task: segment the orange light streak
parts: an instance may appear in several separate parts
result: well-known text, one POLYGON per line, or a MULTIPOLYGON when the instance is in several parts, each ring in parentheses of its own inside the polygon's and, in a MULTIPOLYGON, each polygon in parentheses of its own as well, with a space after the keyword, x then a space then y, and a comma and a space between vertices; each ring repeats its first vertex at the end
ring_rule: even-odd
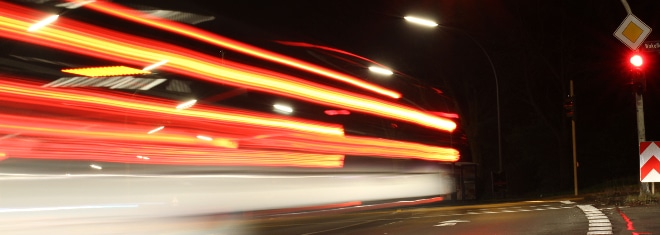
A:
MULTIPOLYGON (((343 74, 309 63, 262 49, 208 32, 191 26, 163 19, 159 19, 152 16, 147 16, 140 12, 120 5, 105 1, 97 1, 85 5, 85 7, 124 19, 154 27, 189 37, 215 45, 233 50, 259 58, 278 63, 321 75, 330 78, 362 88, 383 95, 397 99, 401 97, 400 93, 364 81, 358 78, 343 74)), ((71 2, 80 2, 76 0, 68 0, 71 2)))
MULTIPOLYGON (((222 148, 265 149, 282 151, 293 151, 320 154, 371 156, 399 158, 414 158, 438 161, 454 161, 458 159, 458 152, 454 149, 431 146, 413 143, 366 137, 355 137, 351 136, 332 138, 327 135, 305 135, 284 131, 267 133, 257 126, 234 125, 202 126, 196 127, 216 131, 211 132, 206 131, 205 136, 213 136, 212 141, 201 140, 196 137, 195 131, 174 126, 163 129, 156 133, 149 134, 148 130, 153 130, 151 125, 130 125, 126 123, 100 122, 46 118, 0 114, 0 133, 20 133, 41 138, 48 137, 83 139, 106 141, 127 141, 133 143, 154 143, 166 145, 192 145, 200 147, 210 146, 222 148), (262 134, 260 138, 250 138, 256 134, 262 134)), ((5 104, 16 102, 30 104, 29 100, 33 100, 35 96, 15 96, 9 93, 2 93, 4 89, 15 88, 2 81, 0 85, 0 94, 5 100, 5 104)), ((51 105, 70 112, 81 106, 73 103, 66 106, 60 106, 61 100, 53 99, 39 99, 32 104, 51 105)), ((111 109, 105 104, 95 104, 88 114, 94 116, 102 112, 118 112, 111 109)), ((78 95, 68 102, 75 100, 85 100, 89 98, 78 95)), ((144 113, 127 113, 127 115, 144 117, 144 113)), ((40 109, 43 115, 49 109, 40 109)), ((114 101, 122 101, 117 96, 114 101)), ((105 99, 100 102, 110 102, 105 99)), ((193 120, 191 123, 200 123, 193 120)))
POLYGON ((238 144, 240 149, 266 149, 309 152, 320 152, 328 154, 334 153, 347 155, 366 156, 396 158, 411 158, 434 161, 454 162, 459 160, 460 155, 458 150, 451 148, 427 145, 409 142, 390 140, 377 138, 352 136, 334 137, 295 135, 282 135, 278 136, 268 136, 259 138, 241 139, 238 144))
POLYGON ((308 153, 273 150, 238 150, 236 140, 221 138, 217 138, 218 134, 209 133, 217 137, 210 141, 200 140, 193 135, 185 135, 186 131, 178 131, 174 128, 168 128, 168 133, 159 133, 154 136, 141 131, 146 127, 119 123, 62 120, 16 115, 0 114, 0 133, 22 133, 15 137, 0 139, 0 146, 3 146, 3 154, 13 158, 26 158, 72 160, 90 160, 107 162, 158 164, 197 165, 223 165, 268 166, 323 167, 342 167, 344 155, 338 154, 308 153), (135 156, 150 156, 140 158, 135 156))
MULTIPOLYGON (((454 161, 458 159, 458 152, 453 149, 383 139, 364 137, 333 137, 325 134, 305 135, 285 130, 267 132, 255 125, 236 124, 209 126, 191 124, 196 127, 206 129, 204 133, 205 140, 198 139, 196 131, 184 126, 183 128, 174 126, 163 129, 156 133, 149 134, 148 130, 154 130, 151 124, 133 125, 126 123, 121 118, 120 123, 48 118, 40 118, 21 115, 0 114, 0 133, 21 133, 21 136, 31 136, 40 139, 54 138, 59 139, 67 139, 72 143, 78 144, 89 141, 103 143, 104 147, 99 149, 107 149, 108 143, 119 142, 125 145, 151 145, 155 144, 175 147, 192 146, 204 149, 212 147, 216 152, 226 148, 233 149, 238 148, 242 150, 293 152, 337 156, 349 155, 403 158, 414 158, 437 161, 454 161), (262 134, 260 138, 250 138, 256 133, 262 134)), ((120 96, 109 96, 103 93, 94 93, 93 97, 83 95, 91 92, 77 91, 83 94, 73 93, 51 88, 43 88, 27 85, 19 86, 9 80, 1 80, 0 85, 0 94, 4 100, 3 107, 7 110, 11 110, 11 105, 35 104, 29 107, 53 106, 59 109, 39 109, 42 115, 55 111, 70 113, 81 107, 89 108, 87 115, 96 116, 100 113, 107 112, 114 113, 118 112, 142 118, 150 112, 126 112, 126 107, 121 102, 127 102, 120 96), (69 96, 61 100, 62 96, 69 96)), ((149 104, 154 102, 145 101, 132 97, 132 103, 142 105, 134 110, 153 109, 149 104)), ((178 116, 188 117, 180 114, 197 110, 176 111, 171 105, 165 105, 163 110, 178 113, 178 116)), ((147 150, 143 155, 154 156, 152 152, 147 150)), ((156 112, 152 115, 163 117, 161 113, 156 112)), ((188 121, 192 123, 205 123, 194 121, 188 121)), ((137 153, 132 152, 131 158, 137 153)), ((193 151, 189 154, 199 154, 193 151)), ((164 151, 158 154, 165 155, 164 151)))
MULTIPOLYGON (((156 60, 168 59, 170 63, 163 68, 170 71, 213 82, 227 83, 238 86, 245 86, 253 89, 305 100, 325 105, 337 106, 381 116, 410 122, 450 132, 456 128, 456 124, 449 119, 435 116, 416 109, 313 83, 296 78, 244 65, 222 61, 206 55, 171 45, 123 34, 76 22, 61 20, 57 27, 51 27, 43 29, 37 34, 26 33, 23 29, 30 24, 26 22, 0 16, 0 29, 8 33, 0 35, 15 39, 97 57, 121 61, 127 63, 145 63, 156 60), (86 37, 95 34, 99 34, 111 39, 86 37)), ((20 12, 11 12, 12 8, 1 8, 5 5, 16 6, 0 2, 0 7, 5 15, 21 18, 29 17, 27 8, 20 12)))
POLYGON ((199 145, 206 146, 227 147, 227 144, 216 145, 214 141, 209 141, 201 140, 191 135, 166 133, 166 134, 151 135, 140 131, 146 129, 135 126, 130 126, 120 123, 109 123, 77 121, 61 121, 44 118, 38 118, 34 117, 0 114, 0 133, 20 133, 22 135, 48 137, 69 138, 99 139, 104 140, 124 141, 148 143, 155 143, 177 145, 199 145), (96 128, 82 128, 80 127, 90 126, 96 128))
POLYGON ((91 77, 110 76, 130 75, 143 74, 150 74, 151 72, 143 70, 137 69, 132 68, 124 66, 107 66, 105 67, 96 67, 82 68, 62 69, 62 72, 70 73, 85 76, 91 77))
POLYGON ((24 102, 30 102, 34 104, 51 104, 55 102, 79 103, 81 106, 73 106, 69 108, 85 108, 89 110, 107 111, 111 113, 118 112, 136 111, 148 115, 157 117, 164 114, 170 115, 170 118, 183 121, 193 118, 209 121, 213 121, 241 127, 251 126, 277 132, 286 131, 307 132, 332 135, 343 135, 343 128, 339 125, 292 118, 286 118, 276 115, 267 115, 262 113, 239 110, 216 108, 198 106, 194 108, 183 110, 178 110, 171 104, 155 99, 140 99, 136 96, 126 97, 115 95, 109 95, 98 92, 90 92, 37 87, 8 81, 6 77, 5 80, 0 80, 0 93, 5 101, 24 102))

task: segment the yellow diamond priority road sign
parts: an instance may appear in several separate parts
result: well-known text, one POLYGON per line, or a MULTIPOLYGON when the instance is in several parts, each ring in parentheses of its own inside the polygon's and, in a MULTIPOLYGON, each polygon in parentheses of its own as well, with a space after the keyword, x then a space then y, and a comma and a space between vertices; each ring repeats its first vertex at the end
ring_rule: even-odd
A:
POLYGON ((629 14, 617 29, 613 35, 617 38, 627 46, 633 50, 637 50, 637 49, 644 41, 651 32, 651 28, 648 26, 635 16, 631 14, 629 14))

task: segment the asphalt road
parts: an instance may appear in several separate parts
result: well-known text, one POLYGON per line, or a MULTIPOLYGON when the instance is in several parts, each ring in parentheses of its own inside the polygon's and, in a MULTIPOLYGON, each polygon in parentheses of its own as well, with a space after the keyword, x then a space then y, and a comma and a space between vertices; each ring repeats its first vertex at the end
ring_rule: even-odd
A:
POLYGON ((382 235, 405 234, 647 234, 660 233, 660 225, 655 218, 660 214, 660 206, 632 207, 609 207, 587 204, 589 202, 556 200, 558 201, 525 201, 521 202, 463 206, 442 206, 393 209, 374 211, 332 214, 328 213, 274 217, 258 219, 244 220, 237 226, 243 234, 352 234, 377 234, 382 235))

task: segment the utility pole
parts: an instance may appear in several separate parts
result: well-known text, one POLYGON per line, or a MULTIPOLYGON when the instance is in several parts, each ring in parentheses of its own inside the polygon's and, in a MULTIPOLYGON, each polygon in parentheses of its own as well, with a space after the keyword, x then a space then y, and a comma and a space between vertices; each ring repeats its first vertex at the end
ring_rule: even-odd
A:
POLYGON ((569 96, 571 104, 571 125, 572 140, 572 144, 573 166, 573 171, 574 191, 574 195, 577 196, 578 194, 578 184, 577 169, 578 165, 577 161, 576 140, 576 126, 574 112, 574 89, 573 80, 570 80, 570 91, 569 96))

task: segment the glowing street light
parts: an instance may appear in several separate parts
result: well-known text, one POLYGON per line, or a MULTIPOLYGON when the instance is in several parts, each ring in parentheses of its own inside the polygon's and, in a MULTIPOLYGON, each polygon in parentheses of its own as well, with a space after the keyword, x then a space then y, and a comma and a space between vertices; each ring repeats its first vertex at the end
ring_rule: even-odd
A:
POLYGON ((394 73, 391 70, 380 67, 374 66, 370 66, 368 69, 373 72, 376 73, 386 75, 391 75, 394 73))
POLYGON ((435 27, 439 25, 436 22, 429 20, 416 17, 412 16, 407 16, 403 18, 410 22, 421 25, 429 27, 435 27))
POLYGON ((52 15, 36 23, 29 27, 27 31, 29 32, 33 32, 43 27, 52 23, 58 19, 59 15, 52 15))

